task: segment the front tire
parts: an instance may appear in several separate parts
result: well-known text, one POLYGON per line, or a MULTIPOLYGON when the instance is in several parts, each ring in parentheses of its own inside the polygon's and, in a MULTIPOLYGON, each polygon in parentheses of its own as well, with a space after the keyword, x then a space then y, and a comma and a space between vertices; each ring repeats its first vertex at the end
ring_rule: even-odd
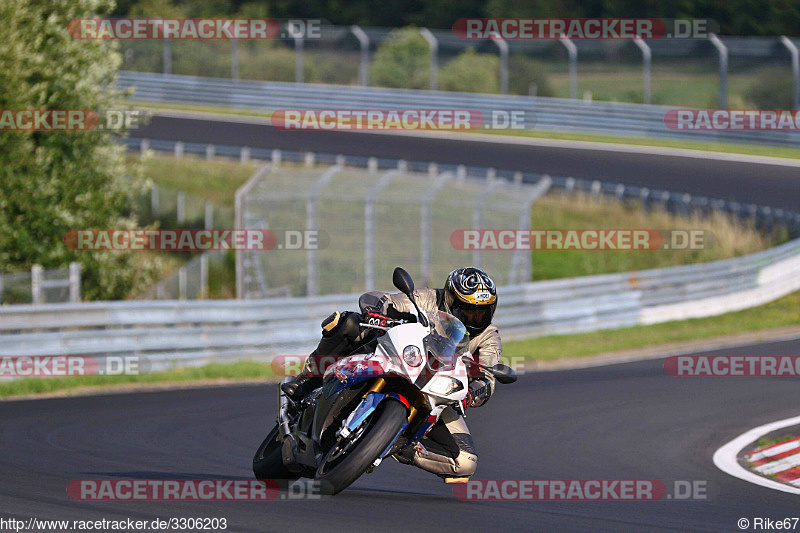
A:
POLYGON ((326 494, 337 494, 346 488, 362 475, 365 471, 393 441, 407 419, 408 412, 405 406, 397 400, 388 398, 378 406, 369 419, 364 422, 367 426, 363 433, 350 448, 337 456, 337 443, 326 455, 316 472, 315 479, 322 481, 320 487, 326 494))
POLYGON ((269 433, 257 450, 253 459, 253 469, 256 479, 263 480, 274 480, 278 482, 279 486, 287 485, 301 476, 291 472, 284 466, 281 453, 282 443, 279 437, 278 427, 277 423, 270 433, 269 433))

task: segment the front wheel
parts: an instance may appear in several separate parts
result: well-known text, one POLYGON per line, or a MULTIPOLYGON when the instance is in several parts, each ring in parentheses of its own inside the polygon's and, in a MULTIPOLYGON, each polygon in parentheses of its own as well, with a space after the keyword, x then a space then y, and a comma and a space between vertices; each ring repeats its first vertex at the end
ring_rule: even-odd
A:
POLYGON ((281 451, 282 443, 279 437, 278 426, 277 423, 273 429, 259 447, 256 452, 253 459, 253 469, 256 479, 263 480, 271 479, 277 481, 279 485, 288 484, 292 481, 298 479, 300 476, 289 471, 283 464, 281 451))
POLYGON ((406 407, 395 399, 386 399, 376 409, 353 433, 351 438, 339 441, 328 452, 317 470, 315 479, 323 481, 320 485, 323 491, 329 494, 337 494, 354 482, 392 443, 407 419, 408 413, 406 407))

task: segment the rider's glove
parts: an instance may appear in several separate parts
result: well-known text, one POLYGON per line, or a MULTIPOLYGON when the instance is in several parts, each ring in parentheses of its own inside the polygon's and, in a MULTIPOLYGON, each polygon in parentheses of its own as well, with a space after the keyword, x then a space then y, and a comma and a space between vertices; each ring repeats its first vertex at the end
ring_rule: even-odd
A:
POLYGON ((386 313, 387 317, 396 320, 403 320, 407 322, 416 322, 417 320, 416 316, 410 313, 401 312, 396 309, 392 304, 389 304, 386 313))
POLYGON ((363 315, 365 322, 371 325, 383 327, 387 327, 388 321, 390 317, 377 312, 371 310, 367 310, 363 315))
POLYGON ((463 406, 465 410, 471 407, 477 407, 485 403, 489 396, 490 390, 487 382, 480 379, 474 379, 469 385, 468 391, 467 395, 463 401, 463 406))

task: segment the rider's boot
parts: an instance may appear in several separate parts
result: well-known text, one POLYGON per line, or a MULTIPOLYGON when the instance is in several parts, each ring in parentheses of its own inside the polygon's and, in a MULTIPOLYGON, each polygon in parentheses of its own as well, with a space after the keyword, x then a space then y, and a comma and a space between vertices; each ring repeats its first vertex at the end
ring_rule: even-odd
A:
POLYGON ((350 312, 335 312, 322 322, 322 337, 317 347, 307 359, 304 371, 293 380, 281 385, 283 392, 295 403, 299 402, 312 391, 322 385, 322 374, 324 370, 317 361, 320 357, 331 356, 338 356, 351 350, 353 341, 360 333, 359 324, 362 318, 358 313, 350 312))
POLYGON ((300 373, 295 379, 290 382, 284 383, 281 386, 282 391, 295 403, 299 402, 312 391, 320 386, 321 378, 308 376, 300 373))

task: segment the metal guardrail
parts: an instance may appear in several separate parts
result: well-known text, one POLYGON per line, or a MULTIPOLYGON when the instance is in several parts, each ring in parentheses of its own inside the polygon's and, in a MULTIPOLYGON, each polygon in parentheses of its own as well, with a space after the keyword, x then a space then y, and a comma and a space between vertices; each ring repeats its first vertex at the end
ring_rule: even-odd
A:
MULTIPOLYGON (((357 309, 357 293, 303 298, 275 298, 266 300, 189 302, 181 301, 139 301, 0 306, 0 355, 92 355, 96 357, 132 355, 148 357, 154 369, 201 364, 221 359, 230 360, 308 353, 318 339, 320 318, 337 309, 357 309)), ((573 333, 662 322, 675 319, 710 316, 761 304, 800 289, 800 238, 773 249, 743 257, 704 264, 625 273, 527 283, 499 288, 499 306, 495 320, 505 339, 544 334, 573 333)))
POLYGON ((797 146, 800 141, 800 131, 676 131, 668 129, 664 121, 665 114, 675 107, 611 102, 585 102, 569 99, 500 95, 294 83, 249 81, 124 71, 120 73, 119 84, 121 89, 137 87, 132 101, 210 105, 264 111, 288 109, 467 109, 480 111, 486 117, 491 117, 493 112, 523 111, 525 129, 564 132, 584 132, 617 135, 797 146))

